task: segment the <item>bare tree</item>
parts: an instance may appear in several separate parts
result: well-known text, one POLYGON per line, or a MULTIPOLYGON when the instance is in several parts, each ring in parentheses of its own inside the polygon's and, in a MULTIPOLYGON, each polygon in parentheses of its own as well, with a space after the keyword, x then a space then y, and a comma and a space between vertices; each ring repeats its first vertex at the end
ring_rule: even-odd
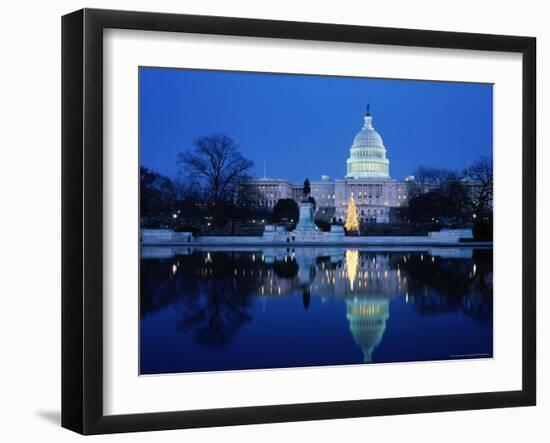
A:
POLYGON ((469 200, 471 208, 474 214, 481 216, 486 214, 492 210, 493 202, 493 165, 491 159, 486 157, 482 157, 471 166, 464 171, 464 176, 469 189, 469 200))
POLYGON ((140 165, 140 213, 141 217, 156 217, 171 216, 173 207, 177 194, 175 185, 171 179, 140 165))
POLYGON ((195 178, 201 185, 207 197, 214 202, 229 201, 233 199, 240 183, 248 180, 248 171, 253 167, 253 162, 243 157, 234 141, 225 134, 216 134, 201 137, 194 142, 193 150, 178 154, 178 162, 187 174, 195 178))
POLYGON ((422 194, 434 189, 441 187, 445 182, 453 178, 456 174, 452 171, 446 169, 442 169, 423 166, 419 166, 414 172, 414 175, 417 194, 422 194))

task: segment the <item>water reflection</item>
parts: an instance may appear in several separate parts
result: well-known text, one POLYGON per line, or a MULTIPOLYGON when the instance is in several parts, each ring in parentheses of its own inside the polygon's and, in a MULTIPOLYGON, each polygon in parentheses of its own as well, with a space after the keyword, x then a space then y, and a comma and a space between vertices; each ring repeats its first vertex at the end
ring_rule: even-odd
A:
POLYGON ((147 248, 142 251, 141 276, 141 373, 149 373, 217 370, 441 359, 464 355, 492 356, 492 250, 452 249, 441 248, 421 251, 380 251, 334 248, 274 248, 258 250, 189 249, 147 248))
POLYGON ((347 310, 347 317, 350 329, 355 342, 361 349, 363 353, 365 363, 372 362, 372 352, 381 341, 386 328, 386 322, 389 316, 389 301, 386 299, 355 299, 351 300, 346 300, 347 310))

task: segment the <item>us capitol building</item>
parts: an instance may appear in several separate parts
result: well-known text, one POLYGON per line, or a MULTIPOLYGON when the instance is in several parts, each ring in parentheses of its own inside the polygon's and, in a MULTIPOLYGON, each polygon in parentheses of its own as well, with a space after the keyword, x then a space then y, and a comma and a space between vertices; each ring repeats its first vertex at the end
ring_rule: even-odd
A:
MULTIPOLYGON (((390 164, 382 138, 373 126, 373 119, 368 107, 363 127, 357 134, 350 149, 350 154, 347 160, 347 173, 345 178, 332 180, 326 175, 321 176, 321 181, 311 181, 311 196, 315 199, 318 212, 326 213, 334 222, 346 222, 349 199, 353 197, 357 210, 358 217, 361 222, 382 223, 389 223, 390 209, 407 205, 409 191, 413 183, 414 177, 409 177, 402 181, 398 181, 390 177, 390 164)), ((274 179, 263 177, 252 182, 261 197, 258 205, 273 208, 279 199, 293 199, 298 202, 302 201, 303 183, 294 183, 284 179, 274 179)))

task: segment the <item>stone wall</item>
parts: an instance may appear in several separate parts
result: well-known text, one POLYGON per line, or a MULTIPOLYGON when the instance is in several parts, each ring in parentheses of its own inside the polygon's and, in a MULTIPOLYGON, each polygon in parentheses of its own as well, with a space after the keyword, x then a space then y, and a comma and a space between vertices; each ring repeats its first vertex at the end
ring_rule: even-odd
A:
POLYGON ((193 242, 193 234, 190 232, 176 232, 170 229, 140 229, 140 239, 142 244, 153 244, 157 245, 164 244, 175 244, 193 242))
POLYGON ((146 245, 224 245, 228 246, 251 245, 275 245, 279 246, 298 245, 316 245, 320 246, 335 245, 349 246, 356 245, 440 245, 461 244, 461 239, 473 239, 471 229, 445 230, 437 232, 431 232, 426 236, 379 236, 345 237, 339 232, 325 232, 322 239, 315 236, 308 238, 295 236, 293 241, 293 232, 284 232, 274 231, 264 236, 237 237, 233 236, 194 236, 189 232, 176 232, 165 229, 141 229, 141 244, 146 245))
POLYGON ((428 236, 432 240, 440 242, 458 242, 462 239, 473 240, 473 234, 471 229, 444 229, 437 232, 430 232, 428 236))

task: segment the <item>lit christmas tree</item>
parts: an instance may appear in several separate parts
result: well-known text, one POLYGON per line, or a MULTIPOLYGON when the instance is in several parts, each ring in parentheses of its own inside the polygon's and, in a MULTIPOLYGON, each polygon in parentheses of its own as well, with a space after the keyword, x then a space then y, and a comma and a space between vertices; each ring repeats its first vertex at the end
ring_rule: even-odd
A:
POLYGON ((351 196, 348 205, 347 218, 346 222, 344 226, 348 232, 351 231, 359 231, 359 222, 356 208, 353 196, 351 196))

